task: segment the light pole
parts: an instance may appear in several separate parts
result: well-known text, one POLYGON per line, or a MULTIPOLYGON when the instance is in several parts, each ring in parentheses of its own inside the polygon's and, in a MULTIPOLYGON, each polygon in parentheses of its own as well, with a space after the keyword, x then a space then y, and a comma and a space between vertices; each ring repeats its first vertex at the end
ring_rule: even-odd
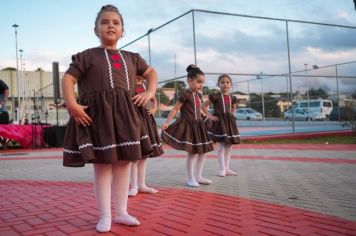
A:
POLYGON ((338 114, 338 119, 340 123, 340 112, 339 97, 339 92, 338 77, 338 65, 336 64, 335 66, 336 80, 337 98, 338 114))
POLYGON ((248 94, 249 104, 249 108, 251 108, 251 104, 250 91, 250 85, 248 80, 247 83, 248 88, 247 86, 248 90, 248 94))
POLYGON ((148 47, 149 61, 149 65, 151 65, 151 46, 150 39, 150 35, 153 31, 153 28, 151 28, 151 29, 147 31, 148 41, 148 47))
POLYGON ((160 104, 160 95, 161 93, 160 92, 156 92, 156 93, 158 96, 157 95, 158 99, 158 110, 159 118, 161 118, 160 104))
POLYGON ((24 90, 25 92, 24 78, 23 63, 23 54, 24 50, 23 49, 19 49, 20 55, 20 67, 21 73, 22 89, 22 93, 21 91, 22 97, 22 105, 24 105, 25 97, 24 92, 25 94, 24 90))
POLYGON ((309 88, 308 81, 307 68, 308 64, 305 63, 304 65, 305 71, 306 87, 307 91, 306 90, 307 98, 307 105, 308 117, 308 121, 310 121, 310 113, 309 98, 309 88))
POLYGON ((17 34, 17 28, 20 26, 16 24, 13 24, 12 27, 14 27, 15 31, 15 39, 16 55, 16 75, 17 91, 18 106, 17 109, 17 119, 19 122, 20 118, 20 109, 21 105, 20 103, 19 82, 18 65, 18 51, 17 34))
POLYGON ((262 80, 261 81, 261 90, 262 104, 263 118, 265 121, 265 114, 264 99, 264 94, 263 87, 262 74, 264 73, 260 72, 260 76, 259 74, 258 79, 262 80))

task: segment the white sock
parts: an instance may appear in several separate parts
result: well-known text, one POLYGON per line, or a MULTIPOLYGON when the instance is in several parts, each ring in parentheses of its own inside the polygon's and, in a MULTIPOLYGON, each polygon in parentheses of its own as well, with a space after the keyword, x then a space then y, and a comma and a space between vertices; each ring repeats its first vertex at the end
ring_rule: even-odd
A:
POLYGON ((112 169, 112 165, 108 164, 93 164, 94 168, 94 190, 96 197, 96 202, 99 213, 99 222, 97 225, 97 230, 100 232, 106 232, 110 231, 111 227, 111 189, 112 169))
POLYGON ((225 158, 225 147, 224 143, 218 142, 217 145, 217 149, 216 147, 218 161, 220 170, 218 175, 221 176, 225 176, 226 169, 225 158))

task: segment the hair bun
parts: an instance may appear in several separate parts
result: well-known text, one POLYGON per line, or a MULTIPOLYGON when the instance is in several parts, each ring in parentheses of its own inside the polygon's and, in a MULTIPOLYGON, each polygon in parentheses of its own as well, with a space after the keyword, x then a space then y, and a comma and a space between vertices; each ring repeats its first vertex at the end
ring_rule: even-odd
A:
POLYGON ((186 68, 187 73, 188 72, 192 70, 200 70, 199 67, 195 66, 197 65, 191 64, 186 68))

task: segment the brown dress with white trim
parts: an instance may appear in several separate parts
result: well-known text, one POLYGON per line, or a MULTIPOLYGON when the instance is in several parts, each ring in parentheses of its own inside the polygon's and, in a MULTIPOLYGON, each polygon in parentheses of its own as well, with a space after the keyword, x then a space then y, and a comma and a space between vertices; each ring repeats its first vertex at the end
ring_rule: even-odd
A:
POLYGON ((213 104, 214 112, 214 116, 217 116, 219 120, 217 121, 213 121, 211 127, 208 132, 211 139, 215 142, 222 142, 228 144, 240 144, 240 137, 235 118, 232 112, 232 108, 234 104, 237 104, 237 98, 231 95, 224 95, 221 93, 217 94, 213 94, 209 95, 209 101, 213 104))
POLYGON ((174 148, 179 150, 183 150, 193 154, 200 154, 208 152, 213 150, 212 142, 207 132, 207 128, 201 116, 200 108, 201 104, 201 95, 197 93, 193 93, 188 90, 181 92, 178 100, 183 104, 180 110, 180 117, 172 124, 168 126, 166 130, 162 131, 162 137, 163 141, 174 148))
MULTIPOLYGON (((150 108, 151 102, 150 100, 147 105, 138 107, 137 108, 138 115, 141 122, 141 123, 147 131, 151 145, 151 146, 153 150, 151 154, 144 156, 143 157, 143 158, 152 157, 156 157, 160 156, 164 153, 158 132, 156 123, 153 115, 148 113, 147 109, 150 108)), ((143 83, 139 85, 137 83, 136 88, 136 94, 142 93, 142 92, 146 91, 146 88, 143 83)))
POLYGON ((125 51, 111 50, 97 47, 89 49, 77 54, 72 57, 72 62, 66 73, 75 77, 78 81, 79 104, 89 107, 85 111, 92 120, 92 124, 87 127, 77 124, 73 118, 70 118, 66 131, 64 143, 64 153, 63 165, 73 167, 81 167, 88 163, 115 163, 120 160, 135 161, 152 152, 151 144, 147 134, 142 127, 133 103, 131 99, 135 91, 135 79, 137 75, 142 75, 148 67, 147 63, 138 54, 125 51))

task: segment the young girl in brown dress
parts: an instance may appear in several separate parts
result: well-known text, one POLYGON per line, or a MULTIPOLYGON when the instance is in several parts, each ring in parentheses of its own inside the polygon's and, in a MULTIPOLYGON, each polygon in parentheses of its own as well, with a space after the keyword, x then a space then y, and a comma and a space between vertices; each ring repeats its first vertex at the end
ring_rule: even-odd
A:
POLYGON ((185 91, 181 92, 177 102, 162 127, 162 139, 169 145, 176 149, 187 151, 188 154, 187 159, 187 166, 188 178, 187 185, 191 187, 197 187, 201 184, 212 184, 211 180, 202 177, 202 174, 206 153, 213 150, 212 142, 208 135, 206 126, 204 120, 201 116, 201 95, 199 92, 202 88, 205 78, 204 74, 196 65, 190 65, 187 69, 188 74, 187 76, 187 80, 189 88, 185 91), (174 123, 169 126, 168 125, 175 115, 180 109, 180 116, 174 123), (194 175, 194 160, 197 156, 196 172, 194 175))
POLYGON ((218 77, 218 86, 220 87, 221 93, 209 95, 209 100, 205 101, 203 107, 203 111, 205 111, 207 115, 212 122, 212 125, 208 132, 213 141, 217 143, 217 156, 219 163, 220 170, 218 174, 219 176, 223 177, 226 175, 237 175, 237 173, 231 170, 230 167, 231 154, 232 144, 236 144, 240 143, 240 137, 237 126, 235 116, 233 115, 236 111, 237 101, 233 95, 229 94, 229 90, 231 89, 232 83, 230 76, 224 74, 218 77), (209 104, 213 104, 214 111, 214 115, 211 115, 208 111, 209 104))
MULTIPOLYGON (((143 156, 143 160, 139 160, 135 163, 132 163, 130 173, 130 188, 128 194, 130 196, 134 196, 138 193, 148 193, 152 194, 154 193, 158 193, 157 189, 147 186, 145 180, 146 172, 147 158, 157 157, 164 153, 162 147, 158 133, 157 126, 154 118, 154 114, 157 109, 157 100, 154 96, 147 104, 147 106, 143 106, 137 107, 138 116, 139 116, 141 123, 147 131, 151 144, 153 151, 151 154, 143 156)), ((142 93, 146 91, 146 87, 144 82, 144 78, 137 76, 136 79, 136 94, 142 93)))
POLYGON ((97 16, 94 29, 95 33, 100 40, 100 46, 88 49, 73 56, 71 65, 65 74, 62 83, 63 93, 67 107, 71 115, 66 131, 64 145, 64 166, 81 167, 88 163, 93 163, 94 169, 94 187, 99 215, 99 221, 95 229, 100 232, 107 232, 111 230, 111 192, 112 190, 115 210, 114 222, 132 226, 141 224, 136 218, 128 214, 127 209, 129 182, 129 173, 131 162, 135 162, 143 156, 152 152, 151 144, 142 127, 136 111, 135 105, 140 106, 153 97, 156 89, 157 74, 154 69, 146 64, 139 54, 117 49, 117 42, 122 37, 124 24, 123 19, 117 8, 111 5, 107 5, 102 7, 97 16), (147 90, 134 96, 136 74, 146 78, 148 83, 147 90), (78 84, 79 100, 75 101, 74 84, 78 84))

